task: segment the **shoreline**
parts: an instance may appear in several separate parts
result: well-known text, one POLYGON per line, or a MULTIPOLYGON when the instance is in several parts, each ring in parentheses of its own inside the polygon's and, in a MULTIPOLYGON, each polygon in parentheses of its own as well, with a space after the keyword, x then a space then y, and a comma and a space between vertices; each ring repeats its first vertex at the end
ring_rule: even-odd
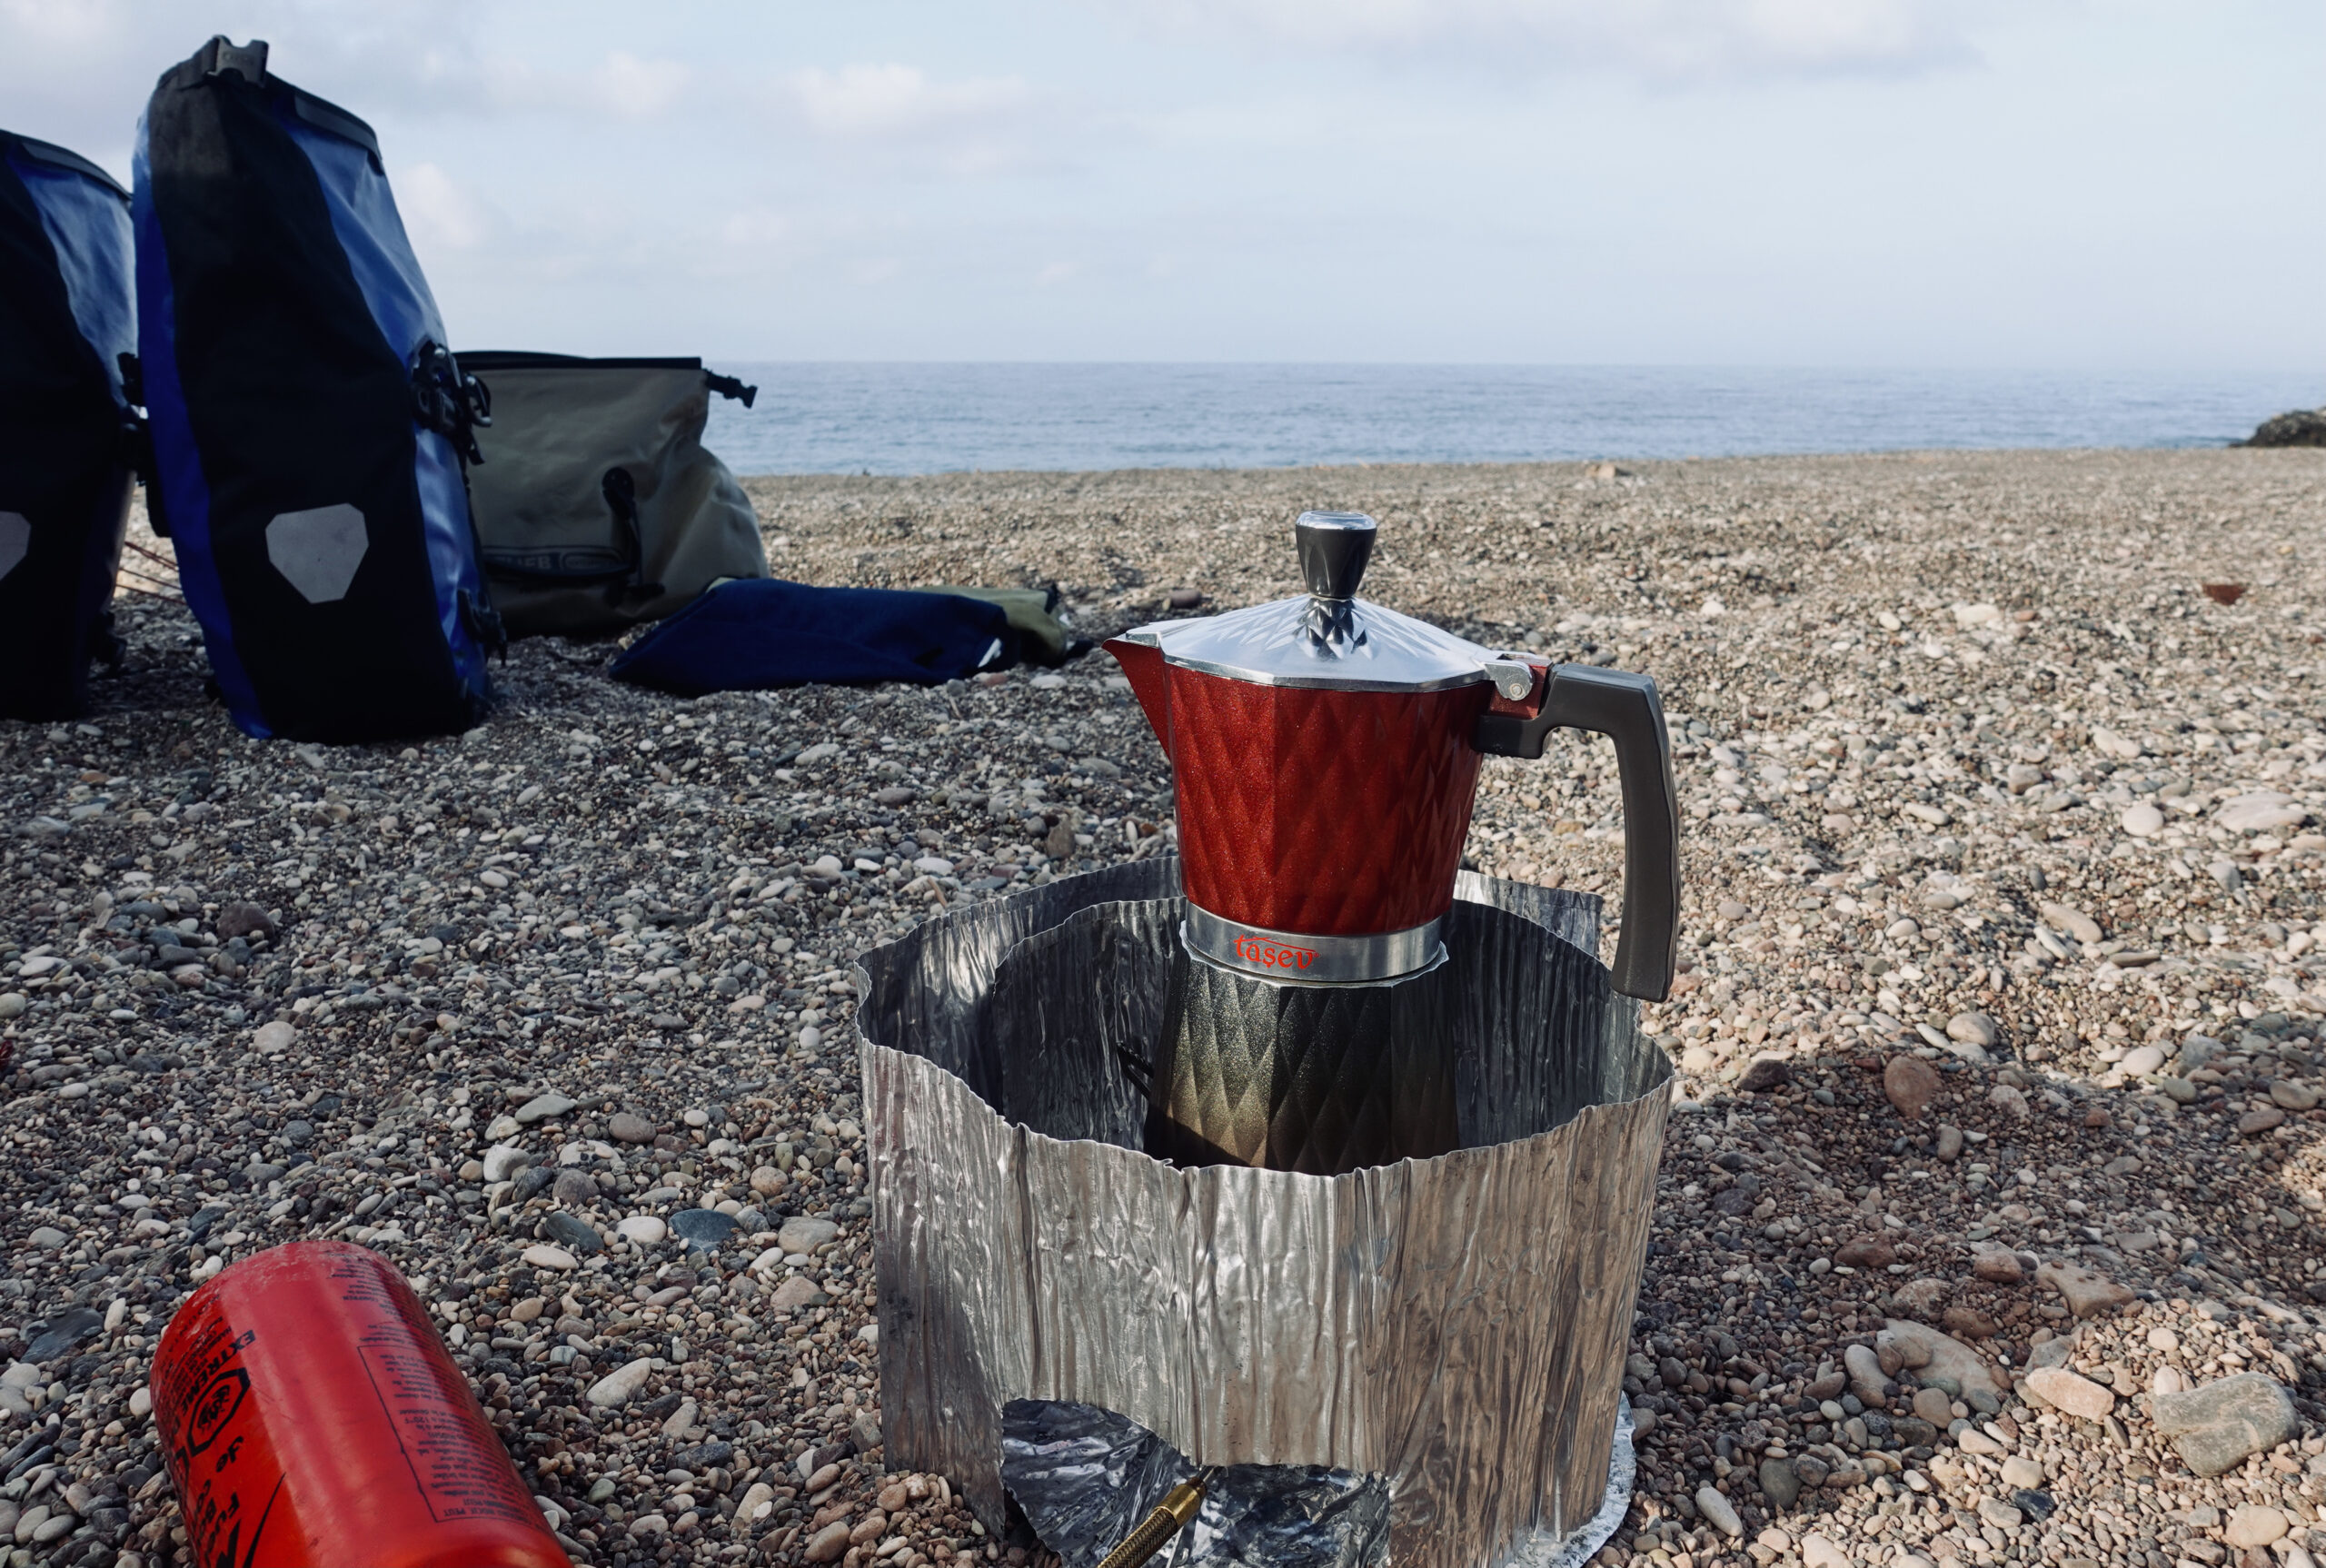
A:
POLYGON ((907 481, 948 479, 1050 479, 1124 475, 1223 475, 1349 471, 1357 472, 1398 470, 1459 471, 1483 469, 1586 471, 1608 462, 1637 472, 1658 467, 1833 461, 1935 461, 1948 458, 2134 457, 2209 452, 2309 452, 2317 448, 2250 446, 2245 441, 2207 441, 2140 446, 1987 445, 1902 447, 1857 450, 1804 449, 1800 451, 1652 456, 1464 459, 1460 460, 1351 459, 1282 464, 1136 464, 1107 468, 936 469, 907 472, 854 471, 844 469, 752 472, 734 471, 738 481, 776 483, 841 479, 907 481))

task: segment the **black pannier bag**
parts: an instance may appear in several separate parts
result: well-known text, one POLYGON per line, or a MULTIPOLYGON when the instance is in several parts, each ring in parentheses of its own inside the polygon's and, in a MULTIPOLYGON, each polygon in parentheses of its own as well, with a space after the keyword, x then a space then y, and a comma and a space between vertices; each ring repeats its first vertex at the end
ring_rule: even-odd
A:
POLYGON ((111 603, 134 482, 135 424, 123 377, 134 372, 135 346, 129 194, 95 165, 60 147, 0 131, 0 716, 35 721, 71 718, 84 710, 91 659, 118 660, 120 646, 110 629, 111 603))
POLYGON ((766 579, 770 571, 753 509, 731 472, 701 443, 712 392, 750 404, 757 390, 704 370, 699 358, 593 359, 548 353, 487 351, 464 354, 461 363, 489 387, 494 419, 477 439, 486 461, 472 474, 472 501, 487 580, 510 635, 603 636, 669 615, 723 579, 766 579))
POLYGON ((486 653, 501 640, 476 561, 464 473, 485 396, 448 352, 442 323, 396 213, 374 134, 361 120, 267 74, 263 43, 239 48, 218 37, 160 79, 141 124, 134 159, 139 320, 156 476, 187 601, 201 622, 213 670, 235 723, 251 734, 351 743, 463 729, 479 721, 491 698, 486 653))

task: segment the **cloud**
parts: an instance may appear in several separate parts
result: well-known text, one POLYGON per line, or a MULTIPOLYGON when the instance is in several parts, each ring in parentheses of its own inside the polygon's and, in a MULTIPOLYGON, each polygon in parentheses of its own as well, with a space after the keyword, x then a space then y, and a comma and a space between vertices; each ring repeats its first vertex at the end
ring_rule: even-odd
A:
POLYGON ((1965 64, 1978 58, 1966 29, 1990 9, 1985 0, 1114 0, 1115 9, 1182 35, 1230 36, 1310 52, 1375 56, 1387 61, 1438 60, 1521 71, 1612 69, 1661 83, 1699 83, 1774 76, 1916 73, 1965 64))
POLYGON ((399 208, 415 246, 423 252, 434 249, 465 250, 476 247, 487 235, 487 220, 480 204, 435 163, 422 162, 400 170, 396 181, 399 208))
POLYGON ((1028 103, 1027 88, 1019 78, 980 78, 949 84, 933 83, 922 69, 900 64, 850 65, 834 73, 814 68, 795 73, 788 80, 789 95, 804 122, 818 133, 836 137, 895 139, 991 124, 1010 118, 1028 103))
POLYGON ((229 0, 210 10, 117 0, 0 0, 0 98, 11 127, 95 144, 127 143, 129 128, 158 74, 220 31, 239 41, 268 40, 271 71, 370 120, 447 114, 641 120, 664 115, 683 105, 696 74, 682 62, 611 49, 591 64, 545 66, 489 42, 482 7, 452 0, 229 0))
POLYGON ((833 147, 908 167, 919 164, 950 175, 992 174, 1060 164, 1059 148, 1075 143, 1063 127, 1074 116, 1062 102, 1034 92, 1019 76, 938 80, 918 66, 889 62, 799 70, 780 80, 773 104, 778 116, 833 147))
POLYGON ((564 113, 588 117, 609 114, 629 121, 656 119, 681 104, 695 78, 689 66, 670 59, 644 59, 620 50, 609 52, 599 65, 584 70, 540 70, 512 60, 490 59, 464 62, 432 85, 439 96, 482 110, 564 113))

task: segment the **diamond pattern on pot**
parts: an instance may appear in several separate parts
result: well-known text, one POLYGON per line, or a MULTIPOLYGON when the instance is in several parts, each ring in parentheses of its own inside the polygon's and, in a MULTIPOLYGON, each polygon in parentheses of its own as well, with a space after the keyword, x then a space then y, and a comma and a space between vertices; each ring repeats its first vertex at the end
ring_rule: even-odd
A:
POLYGON ((1458 1146, 1452 1027, 1456 968, 1447 963, 1386 985, 1322 987, 1277 984, 1188 959, 1173 981, 1158 1075, 1163 1096, 1149 1124, 1148 1152, 1183 1165, 1238 1164, 1327 1176, 1408 1157, 1431 1157, 1458 1146))
POLYGON ((1175 769, 1185 890, 1193 902, 1229 921, 1303 935, 1357 935, 1408 929, 1446 914, 1468 828, 1481 759, 1470 739, 1493 689, 1482 683, 1427 692, 1353 692, 1264 686, 1170 666, 1168 749, 1175 769))

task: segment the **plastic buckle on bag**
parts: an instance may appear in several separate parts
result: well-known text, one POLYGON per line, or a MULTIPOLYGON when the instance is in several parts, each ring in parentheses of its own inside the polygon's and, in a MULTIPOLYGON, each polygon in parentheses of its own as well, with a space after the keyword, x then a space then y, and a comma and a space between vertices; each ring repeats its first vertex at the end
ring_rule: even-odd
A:
POLYGON ((458 596, 460 619, 472 636, 490 653, 497 653, 506 662, 508 641, 503 623, 498 613, 488 605, 481 602, 466 590, 461 590, 458 596))
POLYGON ((706 389, 730 400, 741 402, 747 410, 753 406, 758 390, 757 386, 746 384, 739 378, 707 371, 703 372, 706 389))
POLYGON ((484 460, 472 433, 475 428, 491 426, 491 398, 489 389, 477 378, 462 372, 448 348, 424 339, 413 355, 412 380, 415 421, 422 426, 447 437, 468 465, 481 464, 484 460))

